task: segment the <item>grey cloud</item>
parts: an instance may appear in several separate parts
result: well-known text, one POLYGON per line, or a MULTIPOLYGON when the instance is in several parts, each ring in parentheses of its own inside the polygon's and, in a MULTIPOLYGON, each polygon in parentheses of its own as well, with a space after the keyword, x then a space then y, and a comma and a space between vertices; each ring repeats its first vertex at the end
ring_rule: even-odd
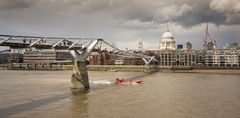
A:
POLYGON ((212 0, 211 4, 210 2, 210 7, 215 10, 220 12, 227 13, 240 13, 240 1, 238 0, 212 0))
MULTIPOLYGON (((217 25, 225 25, 238 24, 240 23, 239 19, 238 14, 239 7, 235 6, 231 11, 235 11, 230 13, 224 13, 230 11, 222 8, 221 1, 228 1, 226 0, 220 0, 220 3, 215 0, 203 0, 199 1, 185 0, 178 1, 172 0, 161 0, 161 2, 157 0, 150 0, 152 1, 144 0, 130 0, 126 1, 120 0, 101 0, 97 1, 93 0, 85 0, 76 8, 79 13, 99 13, 105 15, 107 14, 110 15, 117 20, 124 22, 128 21, 137 20, 144 22, 153 22, 161 24, 168 22, 168 21, 177 23, 185 27, 191 27, 202 23, 209 22, 213 23, 217 25)), ((238 5, 239 0, 231 0, 232 3, 228 5, 231 9, 233 4, 238 5)))
POLYGON ((19 9, 22 9, 30 7, 37 2, 34 0, 1 0, 0 3, 0 9, 3 10, 19 9))
POLYGON ((220 13, 218 13, 208 8, 204 8, 206 9, 199 9, 192 11, 191 11, 180 16, 175 19, 173 19, 176 23, 181 25, 185 27, 190 27, 203 23, 210 22, 217 25, 221 25, 225 23, 226 17, 226 16, 220 13))
POLYGON ((116 27, 120 28, 131 29, 136 30, 143 29, 141 30, 154 29, 158 29, 158 25, 157 25, 152 22, 141 22, 137 20, 127 20, 129 21, 121 22, 121 24, 116 26, 116 27))
POLYGON ((226 23, 229 24, 239 24, 240 22, 240 13, 238 14, 227 14, 226 17, 227 15, 226 23))
POLYGON ((92 0, 87 0, 89 1, 85 2, 89 4, 84 4, 86 9, 92 13, 96 12, 100 12, 109 13, 114 17, 119 20, 125 21, 130 20, 130 21, 134 20, 138 20, 142 22, 155 22, 160 24, 165 23, 169 21, 174 22, 181 25, 185 27, 191 27, 202 23, 209 22, 213 23, 217 25, 225 25, 240 24, 239 16, 240 6, 239 0, 200 0, 202 1, 184 0, 179 1, 171 0, 163 0, 160 2, 156 0, 149 1, 147 0, 130 0, 126 1, 120 0, 105 0, 97 2, 96 1, 92 2, 92 0))
MULTIPOLYGON (((29 10, 24 11, 33 16, 37 13, 38 17, 49 17, 47 18, 56 17, 71 17, 77 19, 83 17, 87 17, 96 14, 103 17, 111 17, 120 23, 136 20, 143 22, 152 22, 162 24, 168 22, 168 21, 176 23, 185 27, 190 27, 206 22, 211 22, 217 25, 223 25, 240 24, 240 0, 193 0, 183 0, 179 1, 173 0, 150 0, 152 1, 146 0, 96 0, 41 0, 37 2, 34 0, 0 0, 0 9, 16 9, 29 8, 29 10), (31 6, 34 6, 34 8, 30 9, 31 6)), ((23 15, 26 13, 18 13, 23 15)), ((10 15, 11 13, 5 13, 10 15)))
POLYGON ((210 8, 216 11, 216 12, 224 14, 226 16, 225 23, 228 24, 239 24, 240 22, 240 1, 238 0, 212 0, 212 2, 210 4, 210 8))

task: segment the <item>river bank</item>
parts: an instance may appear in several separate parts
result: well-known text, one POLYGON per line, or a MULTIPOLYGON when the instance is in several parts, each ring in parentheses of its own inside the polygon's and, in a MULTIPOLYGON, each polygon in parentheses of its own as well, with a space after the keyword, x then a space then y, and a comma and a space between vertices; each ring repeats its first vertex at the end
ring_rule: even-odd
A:
POLYGON ((195 69, 191 70, 176 70, 173 72, 178 73, 196 73, 211 74, 240 74, 240 69, 195 69))
MULTIPOLYGON (((116 72, 155 72, 174 73, 196 73, 215 74, 240 74, 240 68, 215 68, 217 67, 212 68, 208 67, 208 68, 201 67, 203 68, 184 67, 169 67, 151 66, 137 65, 139 66, 133 65, 88 65, 88 70, 91 71, 97 71, 116 72)), ((31 66, 21 65, 15 64, 14 68, 8 69, 11 70, 27 70, 46 71, 44 70, 51 71, 71 71, 73 66, 71 65, 52 65, 51 67, 48 65, 38 65, 37 68, 31 68, 31 66)), ((7 70, 8 68, 2 66, 0 69, 3 70, 7 70)))
POLYGON ((116 66, 102 65, 98 66, 94 65, 89 65, 88 67, 89 71, 107 71, 118 72, 116 71, 125 72, 146 72, 146 69, 148 69, 152 72, 172 73, 195 73, 212 74, 240 74, 240 68, 201 68, 183 67, 168 67, 150 66, 149 67, 143 66, 116 66))

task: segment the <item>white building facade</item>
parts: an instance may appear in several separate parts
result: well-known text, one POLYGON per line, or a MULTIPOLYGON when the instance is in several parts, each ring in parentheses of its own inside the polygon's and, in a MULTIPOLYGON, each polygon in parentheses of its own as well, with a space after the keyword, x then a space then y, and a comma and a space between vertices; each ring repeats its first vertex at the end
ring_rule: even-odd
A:
POLYGON ((207 50, 206 55, 205 61, 207 66, 224 67, 239 67, 240 65, 240 50, 222 49, 218 50, 207 50))

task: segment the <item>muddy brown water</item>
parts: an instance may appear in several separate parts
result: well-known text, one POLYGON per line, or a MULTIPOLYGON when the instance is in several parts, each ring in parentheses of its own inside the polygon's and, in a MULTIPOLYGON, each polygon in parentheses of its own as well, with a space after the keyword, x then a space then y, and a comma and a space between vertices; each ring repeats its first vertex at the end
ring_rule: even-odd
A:
POLYGON ((22 71, 0 70, 0 118, 10 117, 13 118, 42 118, 46 117, 69 118, 240 118, 240 75, 222 74, 167 73, 155 73, 146 75, 146 73, 130 72, 89 72, 89 76, 91 83, 91 90, 77 89, 73 90, 69 88, 70 82, 71 71, 22 71), (117 77, 131 80, 138 79, 144 80, 142 85, 120 85, 110 84, 117 77))

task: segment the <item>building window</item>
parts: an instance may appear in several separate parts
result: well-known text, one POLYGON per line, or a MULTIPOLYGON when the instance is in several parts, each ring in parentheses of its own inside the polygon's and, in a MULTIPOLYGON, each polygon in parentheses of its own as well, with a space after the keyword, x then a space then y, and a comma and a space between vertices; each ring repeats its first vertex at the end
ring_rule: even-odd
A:
POLYGON ((166 47, 164 45, 165 43, 163 41, 162 46, 162 47, 166 47))
POLYGON ((169 46, 170 46, 170 42, 167 42, 166 45, 169 46))

